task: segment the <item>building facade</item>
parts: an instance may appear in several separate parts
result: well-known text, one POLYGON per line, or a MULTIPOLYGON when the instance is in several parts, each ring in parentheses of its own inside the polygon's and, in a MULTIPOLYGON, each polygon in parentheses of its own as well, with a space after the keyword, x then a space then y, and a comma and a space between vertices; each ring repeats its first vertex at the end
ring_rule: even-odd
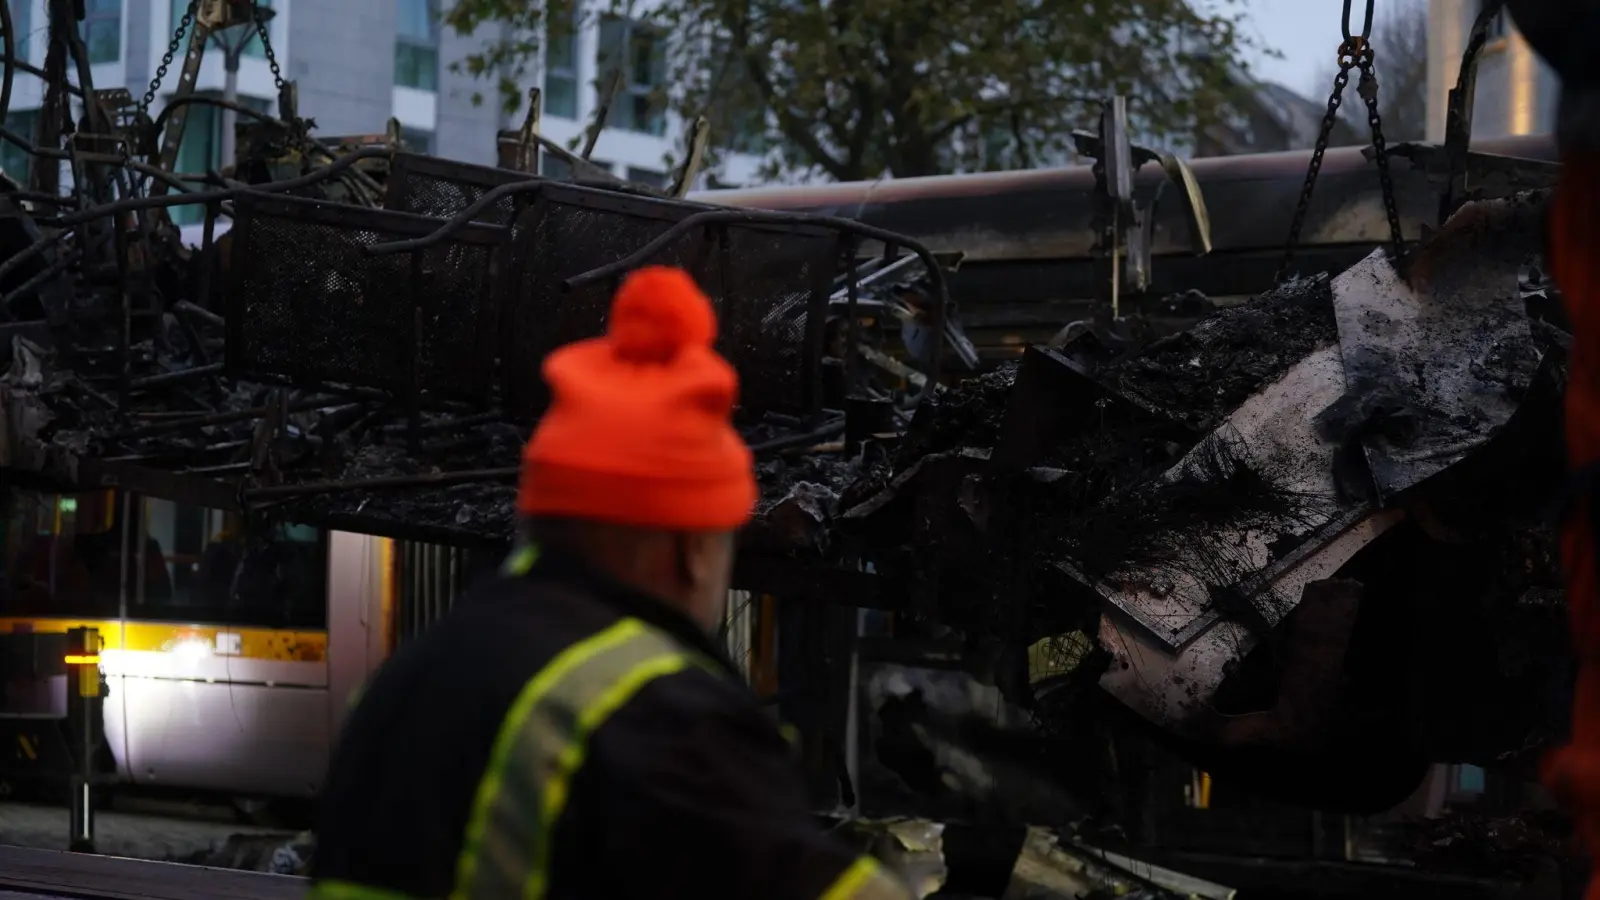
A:
MULTIPOLYGON (((1497 15, 1488 40, 1479 56, 1473 116, 1473 138, 1490 138, 1552 132, 1560 83, 1516 29, 1509 15, 1503 11, 1497 15)), ((1429 0, 1428 141, 1443 141, 1445 133, 1448 96, 1459 75, 1461 58, 1483 0, 1429 0)))
MULTIPOLYGON (((1258 80, 1241 72, 1233 76, 1245 89, 1234 103, 1232 114, 1201 129, 1197 134, 1191 156, 1205 157, 1301 150, 1313 148, 1319 135, 1327 104, 1309 99, 1281 84, 1258 80)), ((1362 144, 1367 141, 1351 124, 1348 118, 1340 118, 1334 123, 1329 145, 1336 147, 1362 144)))
MULTIPOLYGON (((451 68, 497 35, 492 29, 467 37, 440 26, 436 0, 258 0, 275 11, 268 33, 284 77, 298 83, 300 114, 316 120, 318 135, 333 136, 382 133, 390 116, 398 119, 408 143, 416 149, 467 162, 493 164, 498 130, 521 122, 522 111, 507 114, 497 103, 495 84, 451 68)), ((659 102, 667 72, 665 38, 638 22, 607 16, 589 18, 570 38, 553 42, 526 84, 543 88, 542 133, 564 144, 582 133, 599 103, 598 83, 608 79, 613 67, 623 65, 625 78, 591 158, 623 178, 654 184, 668 181, 667 158, 682 159, 684 124, 659 102)), ((125 86, 138 98, 143 95, 169 47, 189 0, 87 0, 83 32, 97 88, 125 86)), ((212 106, 192 106, 178 168, 190 173, 220 164, 220 118, 212 106)), ((245 47, 238 75, 239 102, 275 111, 277 93, 263 47, 257 39, 245 47)), ((45 0, 11 0, 14 28, 23 39, 18 53, 41 67, 47 50, 45 0)), ((28 135, 43 95, 40 80, 19 72, 6 125, 28 135)), ((743 184, 754 178, 760 158, 728 153, 716 175, 724 183, 743 184)), ((226 79, 221 52, 208 49, 195 91, 220 96, 226 79)), ((185 50, 180 46, 152 105, 155 114, 175 86, 185 50)), ((9 173, 26 164, 26 154, 3 144, 0 163, 9 173)))

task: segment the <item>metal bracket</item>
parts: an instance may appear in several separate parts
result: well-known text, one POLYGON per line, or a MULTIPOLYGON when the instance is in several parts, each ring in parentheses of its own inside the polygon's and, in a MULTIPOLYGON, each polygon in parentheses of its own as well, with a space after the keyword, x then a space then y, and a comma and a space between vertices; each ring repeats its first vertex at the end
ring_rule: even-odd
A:
POLYGON ((1208 209, 1197 181, 1186 161, 1172 155, 1130 143, 1125 98, 1115 97, 1104 108, 1098 133, 1075 131, 1072 135, 1078 154, 1096 159, 1096 185, 1106 220, 1102 224, 1101 251, 1109 256, 1112 264, 1111 295, 1113 318, 1120 314, 1120 291, 1125 287, 1137 292, 1147 290, 1152 278, 1155 212, 1164 196, 1167 182, 1163 182, 1149 204, 1140 208, 1134 190, 1134 178, 1145 163, 1158 162, 1170 183, 1181 189, 1180 196, 1189 228, 1194 255, 1207 255, 1212 249, 1208 209))

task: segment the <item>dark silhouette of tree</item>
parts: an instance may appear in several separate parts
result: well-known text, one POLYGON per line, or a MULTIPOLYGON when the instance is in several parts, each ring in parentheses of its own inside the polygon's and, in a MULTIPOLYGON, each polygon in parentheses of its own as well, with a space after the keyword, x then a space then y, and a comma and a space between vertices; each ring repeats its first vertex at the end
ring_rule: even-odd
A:
MULTIPOLYGON (((1093 124, 1098 102, 1116 92, 1128 97, 1134 126, 1145 140, 1193 135, 1208 118, 1220 114, 1233 88, 1227 72, 1251 41, 1240 29, 1242 0, 1223 0, 1206 13, 1187 0, 734 0, 667 0, 640 19, 672 37, 659 104, 687 118, 705 115, 716 145, 770 148, 775 169, 817 172, 842 180, 935 174, 972 167, 976 155, 984 168, 1022 167, 1061 158, 1069 151, 1071 130, 1093 124)), ((540 44, 552 22, 557 35, 573 27, 572 0, 457 0, 444 17, 460 34, 494 34, 461 67, 496 83, 513 110, 537 65, 540 44)), ((650 65, 637 57, 654 49, 630 46, 626 66, 650 65)))

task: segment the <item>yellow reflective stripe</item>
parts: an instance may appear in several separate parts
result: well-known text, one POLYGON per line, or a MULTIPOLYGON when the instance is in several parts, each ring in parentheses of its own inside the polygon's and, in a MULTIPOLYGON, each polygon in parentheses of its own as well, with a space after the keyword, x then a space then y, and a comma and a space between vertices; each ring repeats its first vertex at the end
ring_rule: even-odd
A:
POLYGON ((571 779, 584 762, 589 736, 612 714, 652 680, 687 668, 691 661, 683 653, 669 652, 645 660, 635 665, 616 681, 593 703, 581 711, 575 728, 557 761, 543 792, 543 807, 531 871, 524 893, 525 900, 540 900, 547 890, 552 836, 555 825, 564 809, 571 779))
POLYGON ((533 544, 523 543, 517 546, 502 564, 502 574, 509 576, 518 576, 527 574, 537 562, 540 556, 540 550, 538 546, 533 544))
POLYGON ((478 786, 459 859, 454 899, 468 897, 476 879, 491 812, 500 791, 503 774, 518 740, 523 724, 535 707, 559 681, 594 656, 645 633, 645 626, 635 619, 624 619, 609 627, 567 648, 525 685, 503 721, 484 774, 478 786))
POLYGON ((415 900, 408 895, 388 890, 340 881, 319 881, 313 883, 306 896, 306 900, 415 900))
POLYGON ((910 900, 912 895, 885 872, 877 860, 869 856, 861 856, 837 879, 822 896, 819 900, 910 900))

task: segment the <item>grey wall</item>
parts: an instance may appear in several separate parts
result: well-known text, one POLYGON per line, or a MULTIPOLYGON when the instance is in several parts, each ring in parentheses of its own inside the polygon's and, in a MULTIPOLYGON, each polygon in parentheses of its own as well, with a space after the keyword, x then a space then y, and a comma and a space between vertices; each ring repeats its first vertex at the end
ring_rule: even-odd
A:
POLYGON ((1510 100, 1510 71, 1509 60, 1504 52, 1484 53, 1480 58, 1475 87, 1472 132, 1474 137, 1493 138, 1505 136, 1509 133, 1510 100))
POLYGON ((471 36, 458 36, 453 29, 443 26, 440 38, 441 71, 438 84, 434 154, 444 157, 479 164, 493 164, 496 159, 496 133, 506 117, 501 114, 495 80, 449 71, 449 61, 462 60, 479 49, 500 30, 496 25, 493 31, 484 26, 471 36), (476 106, 471 102, 474 93, 483 93, 483 103, 476 106))
POLYGON ((298 83, 301 116, 315 118, 318 133, 324 136, 383 133, 392 105, 394 37, 398 20, 394 0, 325 0, 321 2, 295 3, 290 19, 290 71, 284 74, 298 83))
MULTIPOLYGON (((161 0, 127 0, 124 11, 127 23, 123 53, 125 77, 128 87, 136 99, 142 98, 156 67, 158 60, 150 60, 150 43, 153 20, 159 9, 157 4, 161 0)), ((162 40, 163 50, 170 42, 170 34, 162 40)))
POLYGON ((1537 108, 1535 124, 1535 131, 1542 133, 1549 133, 1555 130, 1556 115, 1561 90, 1559 80, 1552 69, 1541 59, 1538 64, 1536 95, 1537 108))

